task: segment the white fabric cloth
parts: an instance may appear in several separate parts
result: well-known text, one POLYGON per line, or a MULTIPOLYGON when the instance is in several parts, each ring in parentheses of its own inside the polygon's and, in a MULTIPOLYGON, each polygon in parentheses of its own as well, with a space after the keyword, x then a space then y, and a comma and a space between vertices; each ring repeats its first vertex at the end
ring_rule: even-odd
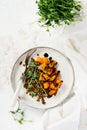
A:
POLYGON ((70 99, 65 103, 58 107, 52 108, 51 110, 47 110, 43 116, 40 120, 40 122, 38 124, 39 128, 38 126, 39 130, 51 130, 55 129, 55 130, 59 129, 60 130, 64 130, 70 128, 68 129, 74 130, 72 129, 77 130, 78 128, 79 121, 80 115, 79 116, 80 112, 80 105, 78 100, 74 95, 74 97, 70 99), (44 129, 41 129, 41 127, 42 125, 43 126, 42 128, 44 129))
MULTIPOLYGON (((25 111, 25 120, 31 120, 33 121, 29 124, 27 124, 27 126, 28 126, 30 130, 34 129, 35 130, 51 130, 55 129, 64 130, 70 128, 72 129, 70 130, 77 130, 78 128, 80 116, 80 102, 77 96, 73 93, 71 93, 69 97, 65 100, 65 102, 56 107, 46 110, 42 110, 31 108, 27 107, 29 106, 23 106, 25 105, 21 104, 21 108, 25 111), (32 124, 32 128, 31 126, 32 124)), ((25 123, 24 123, 21 129, 25 129, 24 128, 26 125, 25 123)))
POLYGON ((87 66, 86 68, 87 64, 87 30, 83 30, 83 31, 77 33, 71 36, 70 35, 68 39, 67 37, 67 46, 65 46, 66 55, 70 58, 74 67, 75 75, 75 85, 74 89, 77 94, 78 92, 78 95, 81 101, 82 105, 82 108, 83 106, 86 110, 87 108, 87 66))

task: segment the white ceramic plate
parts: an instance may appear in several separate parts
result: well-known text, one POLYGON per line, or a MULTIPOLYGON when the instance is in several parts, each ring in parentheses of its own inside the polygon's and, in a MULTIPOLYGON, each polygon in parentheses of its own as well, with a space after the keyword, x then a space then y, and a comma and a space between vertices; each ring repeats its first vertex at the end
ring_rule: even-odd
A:
POLYGON ((11 76, 12 87, 15 93, 16 87, 20 85, 21 89, 19 97, 20 97, 20 101, 24 102, 25 104, 35 108, 46 109, 53 107, 54 107, 64 101, 67 96, 68 96, 70 92, 73 87, 74 83, 74 72, 73 67, 69 59, 65 55, 58 51, 54 49, 46 47, 37 47, 33 49, 35 49, 35 52, 30 56, 34 58, 37 56, 38 53, 40 56, 43 56, 44 53, 48 53, 52 58, 58 62, 58 69, 60 70, 61 74, 61 79, 63 80, 63 84, 60 88, 57 94, 55 95, 57 96, 53 96, 50 98, 45 98, 46 104, 42 104, 41 102, 37 102, 36 100, 37 98, 35 97, 33 98, 27 94, 26 95, 26 91, 24 87, 23 89, 23 83, 22 83, 20 78, 25 69, 26 68, 22 66, 24 65, 20 65, 21 60, 24 64, 27 53, 28 54, 30 54, 30 52, 33 48, 29 50, 20 56, 14 65, 11 76))

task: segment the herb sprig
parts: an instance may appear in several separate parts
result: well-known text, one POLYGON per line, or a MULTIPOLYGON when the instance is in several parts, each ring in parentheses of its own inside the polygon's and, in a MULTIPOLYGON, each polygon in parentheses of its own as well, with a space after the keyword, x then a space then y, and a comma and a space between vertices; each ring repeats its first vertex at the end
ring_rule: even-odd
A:
POLYGON ((74 22, 75 22, 75 18, 79 16, 80 16, 81 10, 82 9, 81 2, 74 0, 38 0, 36 1, 38 8, 38 13, 40 17, 39 22, 43 24, 43 26, 49 27, 50 26, 54 27, 55 24, 60 25, 62 25, 64 23, 68 25, 69 25, 74 22))
POLYGON ((15 110, 11 110, 10 112, 12 115, 14 120, 18 122, 19 124, 23 124, 25 122, 32 122, 32 120, 25 120, 24 117, 24 111, 20 108, 20 104, 19 104, 17 109, 15 110))
POLYGON ((13 111, 13 110, 9 112, 12 114, 12 115, 14 119, 14 121, 15 119, 18 123, 23 124, 24 118, 24 112, 18 107, 17 109, 13 111), (17 114, 21 115, 20 116, 20 118, 16 117, 17 114))

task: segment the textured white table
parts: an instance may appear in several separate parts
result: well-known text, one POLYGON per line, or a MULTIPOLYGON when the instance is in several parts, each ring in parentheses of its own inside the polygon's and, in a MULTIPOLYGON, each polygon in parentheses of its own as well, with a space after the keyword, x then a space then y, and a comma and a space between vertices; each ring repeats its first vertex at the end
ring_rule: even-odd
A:
MULTIPOLYGON (((13 93, 10 82, 10 78, 11 72, 13 65, 18 57, 24 52, 30 48, 32 47, 39 46, 48 46, 59 50, 65 53, 64 47, 65 43, 66 36, 70 36, 69 35, 74 33, 75 32, 82 31, 84 25, 84 29, 87 24, 87 22, 85 19, 83 22, 79 22, 69 27, 66 27, 66 29, 62 34, 62 28, 55 30, 51 30, 51 35, 43 28, 39 27, 37 23, 36 24, 37 17, 36 15, 37 7, 35 4, 35 0, 31 0, 33 1, 31 2, 28 0, 0 0, 0 130, 10 130, 14 129, 15 130, 24 129, 24 126, 21 126, 18 124, 10 117, 9 112, 10 105, 12 97, 13 97, 13 93)), ((87 130, 87 110, 83 110, 82 109, 80 122, 79 126, 79 130, 87 130)), ((85 6, 86 9, 87 5, 87 3, 85 6)))

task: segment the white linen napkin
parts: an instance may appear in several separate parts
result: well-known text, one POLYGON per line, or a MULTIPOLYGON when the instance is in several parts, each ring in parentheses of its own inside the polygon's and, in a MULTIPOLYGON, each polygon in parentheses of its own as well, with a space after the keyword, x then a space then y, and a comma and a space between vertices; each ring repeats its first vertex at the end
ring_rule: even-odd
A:
POLYGON ((70 100, 70 96, 66 102, 58 107, 53 108, 49 110, 47 110, 47 111, 43 116, 40 121, 41 122, 37 124, 39 124, 38 127, 39 125, 39 130, 41 130, 40 126, 43 125, 44 130, 55 130, 53 129, 57 130, 60 129, 58 130, 63 130, 67 129, 68 130, 68 129, 72 130, 76 130, 78 129, 78 125, 80 116, 80 105, 78 100, 76 96, 73 96, 73 98, 72 96, 70 100))
MULTIPOLYGON (((64 102, 65 103, 60 104, 60 105, 53 108, 47 109, 49 110, 43 110, 45 111, 37 109, 36 110, 28 107, 28 109, 26 105, 25 107, 23 106, 27 115, 26 115, 25 119, 31 120, 31 118, 33 122, 34 122, 36 123, 32 123, 31 122, 32 126, 31 128, 29 124, 29 129, 32 130, 55 130, 53 129, 58 130, 58 129, 61 130, 66 130, 64 129, 71 130, 78 130, 79 121, 80 117, 80 102, 77 96, 72 92, 64 102)), ((23 129, 25 125, 25 123, 22 128, 23 129)))
POLYGON ((83 108, 87 109, 87 32, 86 30, 82 30, 84 31, 81 31, 72 35, 67 38, 67 42, 66 46, 63 47, 65 47, 65 51, 66 55, 70 58, 74 67, 75 75, 76 79, 75 77, 76 80, 74 89, 76 93, 77 93, 79 97, 83 108))

